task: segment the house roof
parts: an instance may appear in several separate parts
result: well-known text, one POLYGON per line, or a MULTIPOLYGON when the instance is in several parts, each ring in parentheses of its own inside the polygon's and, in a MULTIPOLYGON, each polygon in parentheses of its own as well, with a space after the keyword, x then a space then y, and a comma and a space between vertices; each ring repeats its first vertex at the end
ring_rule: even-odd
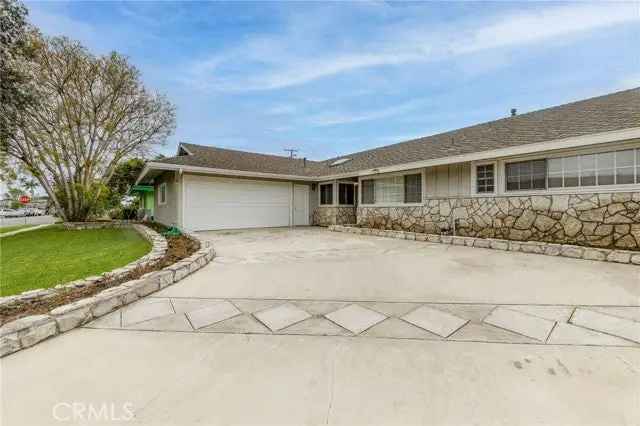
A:
POLYGON ((323 163, 307 160, 305 165, 305 160, 296 158, 292 159, 288 157, 255 153, 186 143, 181 143, 180 146, 191 155, 183 155, 154 161, 154 163, 166 163, 170 164, 240 171, 268 173, 285 175, 316 176, 320 175, 324 167, 323 163))
POLYGON ((190 155, 183 155, 161 160, 154 163, 193 166, 239 171, 315 177, 344 174, 370 169, 462 155, 611 131, 640 127, 640 88, 627 90, 467 127, 460 129, 320 161, 307 161, 280 156, 262 154, 191 144, 181 144, 190 155), (351 159, 344 162, 336 161, 345 158, 351 159))

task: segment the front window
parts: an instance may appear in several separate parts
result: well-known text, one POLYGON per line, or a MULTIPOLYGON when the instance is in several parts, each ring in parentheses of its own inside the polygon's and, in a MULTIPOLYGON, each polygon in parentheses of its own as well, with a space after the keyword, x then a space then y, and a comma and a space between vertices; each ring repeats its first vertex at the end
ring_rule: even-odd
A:
POLYGON ((333 203, 333 184, 322 184, 324 185, 320 185, 320 204, 323 205, 332 205, 333 203))
POLYGON ((422 174, 413 174, 411 175, 404 175, 404 203, 422 203, 422 174))
POLYGON ((374 180, 369 179, 361 181, 362 189, 362 204, 374 204, 374 180))
POLYGON ((350 184, 340 183, 338 187, 339 195, 339 205, 354 205, 354 185, 350 184))
POLYGON ((506 187, 507 191, 532 190, 546 189, 546 160, 536 160, 532 161, 528 161, 506 164, 506 187))
POLYGON ((362 204, 410 204, 422 202, 422 174, 418 173, 419 174, 401 175, 383 178, 362 180, 362 204))
POLYGON ((404 181, 403 176, 393 176, 395 177, 383 178, 374 180, 374 203, 379 204, 387 204, 402 203, 404 196, 404 181))
POLYGON ((548 188, 566 188, 592 186, 621 185, 640 183, 640 150, 627 150, 554 158, 547 160, 548 176, 548 188))
POLYGON ((476 168, 476 192, 480 194, 490 193, 494 193, 495 189, 495 179, 494 164, 488 164, 484 165, 478 165, 476 168))

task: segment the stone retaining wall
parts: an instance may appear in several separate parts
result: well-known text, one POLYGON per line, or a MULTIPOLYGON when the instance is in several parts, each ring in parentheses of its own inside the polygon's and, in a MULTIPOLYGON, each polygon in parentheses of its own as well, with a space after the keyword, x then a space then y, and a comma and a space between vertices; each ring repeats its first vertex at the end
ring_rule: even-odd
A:
POLYGON ((321 206, 315 208, 313 213, 312 222, 313 225, 322 226, 349 224, 355 224, 357 220, 355 207, 327 206, 321 206))
POLYGON ((640 250, 640 192, 615 193, 494 197, 479 197, 448 199, 429 199, 423 206, 411 207, 358 207, 358 224, 366 227, 438 234, 445 233, 451 234, 456 219, 455 235, 523 241, 536 241, 604 248, 640 250))
MULTIPOLYGON (((175 283, 206 265, 214 258, 215 252, 210 243, 201 239, 196 234, 185 234, 200 242, 200 249, 190 256, 159 271, 150 272, 137 279, 104 290, 96 295, 55 308, 47 314, 27 316, 8 323, 0 327, 0 357, 29 347, 48 338, 80 326, 136 300, 175 283)), ((132 226, 154 238, 154 248, 148 255, 130 264, 99 277, 90 277, 76 284, 72 283, 65 285, 87 285, 87 282, 94 282, 105 277, 115 277, 129 272, 143 262, 150 262, 160 259, 167 250, 166 240, 153 230, 141 225, 132 226), (158 241, 158 236, 164 243, 158 241)), ((55 288, 44 291, 57 291, 55 288)), ((41 294, 37 296, 33 297, 46 297, 41 294)))
POLYGON ((103 221, 83 222, 63 222, 63 228, 70 230, 82 230, 93 229, 116 228, 120 228, 130 226, 134 224, 140 223, 140 221, 130 220, 107 220, 103 221))
POLYGON ((526 242, 509 240, 445 235, 365 228, 354 226, 333 225, 328 228, 332 231, 393 238, 474 247, 539 254, 553 256, 558 256, 581 259, 640 265, 640 253, 634 251, 593 248, 579 246, 531 241, 526 242))

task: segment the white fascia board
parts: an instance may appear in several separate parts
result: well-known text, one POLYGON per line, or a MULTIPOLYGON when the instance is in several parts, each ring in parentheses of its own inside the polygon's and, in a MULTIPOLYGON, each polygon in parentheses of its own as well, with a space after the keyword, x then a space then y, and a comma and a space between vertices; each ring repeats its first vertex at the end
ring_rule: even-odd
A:
POLYGON ((640 138, 640 127, 575 137, 554 140, 486 151, 414 162, 391 166, 382 167, 364 170, 347 174, 327 176, 322 179, 335 179, 341 177, 361 176, 430 167, 442 165, 485 160, 530 154, 541 152, 583 147, 605 143, 616 142, 640 138))
POLYGON ((205 167, 182 165, 166 163, 159 163, 149 162, 142 171, 140 179, 151 169, 173 171, 178 170, 182 172, 189 172, 207 174, 212 174, 229 176, 248 177, 271 179, 302 181, 316 182, 320 178, 295 175, 280 174, 257 172, 243 171, 205 167))
POLYGON ((143 168, 143 169, 138 177, 135 182, 134 185, 138 185, 141 180, 147 175, 150 170, 149 165, 147 162, 143 168))

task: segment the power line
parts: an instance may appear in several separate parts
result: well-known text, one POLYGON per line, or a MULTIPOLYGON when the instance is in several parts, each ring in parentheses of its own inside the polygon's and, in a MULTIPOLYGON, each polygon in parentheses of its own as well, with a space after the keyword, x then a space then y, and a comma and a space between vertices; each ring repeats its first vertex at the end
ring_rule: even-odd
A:
POLYGON ((289 153, 289 157, 292 159, 295 158, 296 154, 299 150, 297 149, 289 148, 285 148, 284 151, 289 153))

